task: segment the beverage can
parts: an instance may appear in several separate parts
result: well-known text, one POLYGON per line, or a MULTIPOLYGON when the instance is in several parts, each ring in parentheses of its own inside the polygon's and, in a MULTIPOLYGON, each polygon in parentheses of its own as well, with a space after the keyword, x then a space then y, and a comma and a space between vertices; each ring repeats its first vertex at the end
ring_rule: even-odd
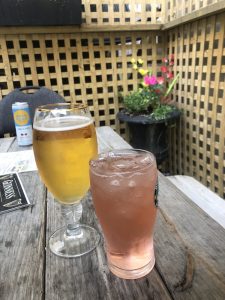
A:
POLYGON ((15 124, 17 139, 19 147, 20 146, 25 146, 32 145, 32 127, 30 114, 29 107, 27 102, 17 102, 12 105, 12 107, 13 115, 15 124))

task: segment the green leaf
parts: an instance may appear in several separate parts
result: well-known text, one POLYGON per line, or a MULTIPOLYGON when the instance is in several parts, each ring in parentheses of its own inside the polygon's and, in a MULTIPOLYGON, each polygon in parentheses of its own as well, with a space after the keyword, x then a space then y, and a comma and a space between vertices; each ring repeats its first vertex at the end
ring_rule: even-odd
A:
POLYGON ((178 73, 169 86, 164 96, 165 97, 169 95, 169 94, 172 90, 179 76, 179 73, 178 73))

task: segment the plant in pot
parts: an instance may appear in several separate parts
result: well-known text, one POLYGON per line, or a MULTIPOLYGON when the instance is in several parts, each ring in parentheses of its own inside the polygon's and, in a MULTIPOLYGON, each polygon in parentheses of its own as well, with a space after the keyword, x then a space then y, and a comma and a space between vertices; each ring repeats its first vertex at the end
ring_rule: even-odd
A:
POLYGON ((173 71, 174 57, 172 54, 169 58, 166 57, 162 59, 161 74, 163 76, 158 77, 154 75, 150 69, 143 69, 143 60, 141 59, 135 60, 133 57, 131 61, 133 70, 137 72, 140 79, 138 88, 127 95, 123 97, 124 109, 116 115, 119 120, 128 123, 130 142, 133 147, 148 150, 155 154, 158 164, 162 163, 168 156, 168 141, 167 137, 168 129, 168 125, 174 124, 181 114, 180 110, 175 107, 174 103, 170 100, 170 95, 179 76, 179 73, 174 77, 173 71))

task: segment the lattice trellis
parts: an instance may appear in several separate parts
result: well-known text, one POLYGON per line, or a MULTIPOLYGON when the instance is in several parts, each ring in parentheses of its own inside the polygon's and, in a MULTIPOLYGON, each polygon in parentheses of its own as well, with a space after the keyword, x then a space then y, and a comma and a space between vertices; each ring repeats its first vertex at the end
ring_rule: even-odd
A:
POLYGON ((102 1, 90 0, 82 0, 82 18, 84 26, 95 25, 93 26, 110 25, 118 25, 157 24, 163 24, 184 16, 200 9, 222 1, 224 0, 183 0, 185 1, 177 0, 134 0, 119 1, 113 0, 102 1))
POLYGON ((209 6, 216 3, 221 2, 223 2, 223 0, 183 0, 185 1, 177 0, 166 0, 165 3, 165 16, 164 23, 166 23, 176 19, 184 16, 193 12, 209 6))
POLYGON ((87 0, 83 0, 82 7, 83 8, 82 19, 83 24, 96 26, 101 25, 114 25, 141 24, 162 23, 162 18, 164 10, 164 0, 151 0, 153 1, 141 0, 136 1, 132 0, 120 1, 111 0, 105 1, 87 0))
MULTIPOLYGON (((80 102, 87 102, 93 114, 97 126, 106 125, 119 129, 119 125, 116 121, 116 114, 122 105, 119 101, 120 94, 126 94, 137 86, 137 76, 132 74, 131 65, 130 61, 132 56, 137 57, 142 57, 145 61, 145 65, 151 67, 156 71, 156 64, 161 61, 164 49, 162 34, 156 32, 140 33, 126 32, 120 33, 119 32, 99 34, 94 33, 54 34, 1 35, 0 38, 0 45, 2 50, 0 56, 0 90, 1 96, 6 95, 15 88, 28 85, 36 85, 49 87, 63 96, 68 100, 80 102)), ((120 133, 124 133, 123 125, 120 133)))
POLYGON ((180 106, 184 110, 182 121, 181 131, 176 133, 176 142, 172 146, 177 159, 171 161, 171 167, 175 173, 184 173, 195 177, 225 198, 225 90, 225 14, 223 13, 218 15, 203 19, 196 22, 180 26, 168 32, 169 51, 173 51, 177 58, 175 68, 181 75, 175 96, 180 106))

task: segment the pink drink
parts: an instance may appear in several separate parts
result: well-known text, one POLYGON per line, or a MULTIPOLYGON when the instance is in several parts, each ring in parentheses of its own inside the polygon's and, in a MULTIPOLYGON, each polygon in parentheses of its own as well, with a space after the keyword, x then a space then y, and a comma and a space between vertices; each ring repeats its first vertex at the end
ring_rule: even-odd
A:
POLYGON ((110 270, 116 275, 122 278, 131 279, 142 277, 151 271, 155 263, 155 259, 153 245, 153 230, 156 217, 155 194, 155 189, 157 178, 157 168, 154 156, 148 152, 140 150, 116 150, 105 154, 101 154, 96 160, 92 160, 90 164, 90 173, 91 189, 96 213, 102 227, 106 245, 107 257, 110 270))

